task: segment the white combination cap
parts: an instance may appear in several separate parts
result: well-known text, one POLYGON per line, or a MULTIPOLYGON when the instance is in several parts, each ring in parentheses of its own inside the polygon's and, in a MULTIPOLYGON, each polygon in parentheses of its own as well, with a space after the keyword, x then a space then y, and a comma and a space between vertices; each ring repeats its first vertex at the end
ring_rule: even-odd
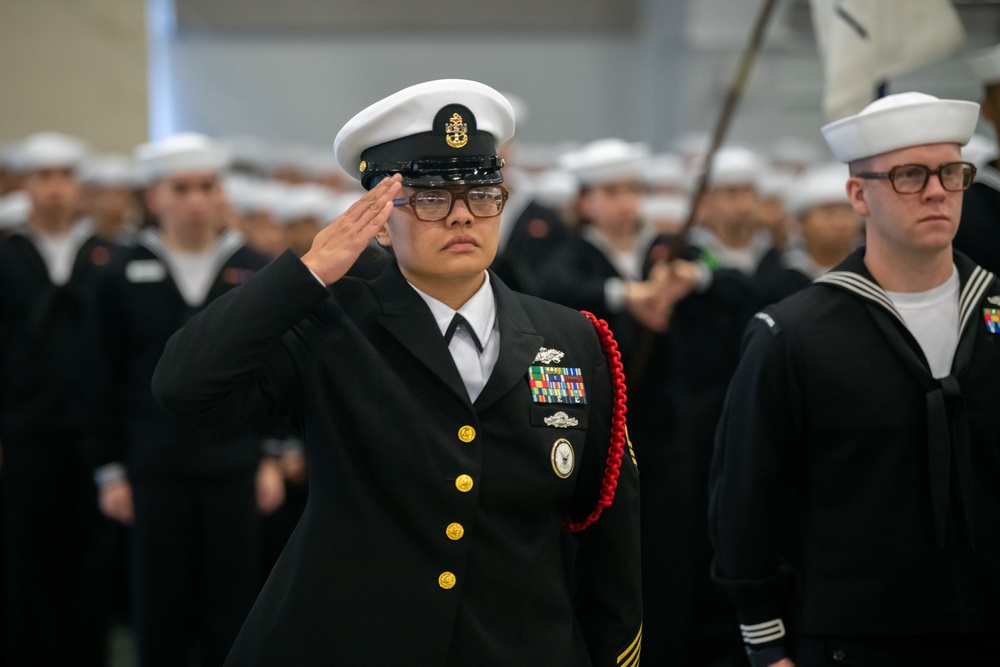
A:
POLYGON ((909 92, 886 96, 868 105, 857 114, 825 125, 820 129, 837 160, 847 163, 904 148, 928 144, 945 143, 966 144, 974 132, 979 113, 979 105, 973 102, 943 99, 917 92, 909 92))
POLYGON ((849 203, 846 186, 849 175, 849 168, 843 163, 829 163, 812 167, 793 182, 787 191, 786 206, 791 214, 800 215, 812 207, 816 206, 840 203, 849 203))
POLYGON ((22 173, 47 168, 65 168, 76 169, 89 152, 87 144, 79 138, 56 132, 43 132, 31 135, 24 139, 13 151, 11 163, 14 170, 22 173))
POLYGON ((708 181, 710 187, 758 186, 758 180, 765 165, 755 152, 747 148, 736 146, 727 146, 718 150, 713 159, 708 181))
POLYGON ((345 124, 335 139, 334 152, 340 165, 369 189, 383 177, 396 173, 403 174, 404 184, 423 187, 471 184, 494 184, 502 182, 501 161, 496 150, 513 136, 515 127, 514 109, 501 93, 482 83, 461 79, 442 79, 411 86, 365 108, 345 124))
POLYGON ((559 166, 576 177, 581 186, 590 186, 629 180, 643 180, 651 155, 648 145, 644 143, 632 143, 616 138, 609 138, 590 142, 578 150, 564 154, 559 159, 559 166))
POLYGON ((181 133, 153 142, 138 146, 135 151, 135 157, 144 178, 148 182, 185 173, 222 172, 230 165, 230 155, 228 150, 204 135, 195 133, 181 133))
POLYGON ((977 79, 985 86, 1000 84, 1000 45, 991 47, 974 52, 968 56, 968 61, 969 65, 977 79))

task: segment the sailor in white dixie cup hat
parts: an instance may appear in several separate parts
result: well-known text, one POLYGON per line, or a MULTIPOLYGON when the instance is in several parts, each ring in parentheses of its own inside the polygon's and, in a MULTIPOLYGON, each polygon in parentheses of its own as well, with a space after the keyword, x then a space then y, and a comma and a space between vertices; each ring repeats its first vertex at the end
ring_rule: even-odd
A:
POLYGON ((82 342, 94 279, 112 260, 114 247, 94 236, 90 225, 79 217, 82 193, 77 170, 88 149, 81 140, 62 134, 48 132, 30 135, 11 150, 11 163, 23 181, 22 200, 10 194, 6 201, 13 218, 0 239, 0 428, 4 480, 6 563, 3 574, 7 625, 3 643, 4 664, 98 664, 105 659, 100 639, 106 636, 109 616, 91 591, 104 585, 103 566, 109 555, 102 550, 93 488, 86 485, 89 467, 83 455, 88 415, 79 379, 87 377, 85 366, 92 352, 82 342))
POLYGON ((321 231, 301 260, 288 251, 238 289, 206 308, 168 343, 153 383, 156 395, 178 418, 218 428, 283 414, 301 432, 309 461, 310 503, 233 647, 227 665, 411 664, 416 665, 635 665, 641 645, 637 468, 625 438, 623 381, 601 347, 612 342, 578 312, 514 292, 489 271, 506 196, 497 148, 513 134, 513 111, 498 91, 475 81, 441 80, 412 86, 366 108, 345 125, 334 144, 339 161, 371 191, 321 231), (345 274, 373 236, 394 251, 395 258, 371 281, 345 274), (562 559, 565 538, 579 543, 573 573, 562 559))
POLYGON ((866 221, 866 244, 807 288, 757 314, 749 326, 718 433, 711 483, 710 530, 716 553, 713 573, 735 604, 752 665, 824 665, 833 662, 864 665, 993 665, 1000 650, 1000 515, 990 510, 1000 504, 1000 460, 996 456, 995 408, 1000 402, 1000 286, 995 276, 951 248, 966 190, 976 170, 961 159, 961 147, 973 134, 979 105, 914 92, 880 98, 857 114, 821 128, 833 153, 850 167, 845 189, 853 210, 866 221))
POLYGON ((178 422, 154 401, 149 388, 155 365, 168 338, 197 312, 264 266, 268 259, 245 246, 238 232, 225 231, 225 202, 221 178, 229 162, 228 152, 203 134, 184 133, 139 146, 134 155, 147 183, 145 201, 159 224, 145 227, 97 283, 91 329, 93 374, 90 389, 97 429, 91 453, 101 512, 113 520, 132 526, 133 586, 131 604, 139 661, 145 665, 182 665, 195 651, 204 664, 221 664, 259 589, 259 515, 272 513, 282 501, 284 489, 277 463, 262 455, 261 442, 268 434, 249 422, 232 428, 200 429, 178 422), (177 592, 198 590, 201 603, 177 592))
POLYGON ((976 135, 973 140, 979 139, 988 144, 988 161, 978 166, 974 183, 964 195, 961 223, 953 245, 983 267, 995 273, 1000 273, 1000 224, 996 224, 1000 216, 1000 163, 996 160, 1000 138, 1000 44, 978 51, 970 55, 968 61, 973 74, 982 86, 981 108, 980 115, 985 124, 993 129, 993 135, 988 138, 984 135, 976 135))

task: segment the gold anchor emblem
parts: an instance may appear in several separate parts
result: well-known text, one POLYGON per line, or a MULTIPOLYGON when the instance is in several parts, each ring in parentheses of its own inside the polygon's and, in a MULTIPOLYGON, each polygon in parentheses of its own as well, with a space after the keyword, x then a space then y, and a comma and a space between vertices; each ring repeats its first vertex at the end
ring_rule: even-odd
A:
POLYGON ((449 146, 456 149, 464 147, 468 143, 467 125, 458 113, 454 112, 445 128, 446 136, 446 141, 449 146))

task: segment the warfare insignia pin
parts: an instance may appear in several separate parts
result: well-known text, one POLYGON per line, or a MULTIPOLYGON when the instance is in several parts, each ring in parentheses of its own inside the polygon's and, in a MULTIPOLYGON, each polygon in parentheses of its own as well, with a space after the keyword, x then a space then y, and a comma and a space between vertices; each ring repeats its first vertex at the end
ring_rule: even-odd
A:
POLYGON ((535 357, 534 363, 550 364, 559 363, 562 359, 564 355, 564 352, 549 348, 541 347, 535 357))
POLYGON ((581 368, 576 368, 541 366, 529 366, 529 385, 533 402, 538 403, 578 404, 582 405, 587 403, 581 368))
POLYGON ((1000 309, 996 308, 984 308, 983 310, 984 320, 989 333, 996 334, 1000 333, 1000 309))
POLYGON ((998 306, 1000 306, 1000 295, 996 295, 998 296, 991 296, 987 298, 987 301, 992 304, 998 306))
POLYGON ((575 454, 572 446, 570 442, 564 438, 560 438, 554 443, 551 454, 551 461, 553 469, 556 475, 563 479, 568 478, 572 473, 575 463, 575 454))
POLYGON ((576 418, 570 417, 564 411, 559 411, 550 416, 544 418, 543 420, 546 425, 558 428, 568 428, 573 426, 577 426, 579 422, 576 418))
POLYGON ((468 142, 468 127, 461 117, 458 113, 454 112, 445 128, 446 136, 446 141, 449 146, 456 149, 464 147, 468 142))

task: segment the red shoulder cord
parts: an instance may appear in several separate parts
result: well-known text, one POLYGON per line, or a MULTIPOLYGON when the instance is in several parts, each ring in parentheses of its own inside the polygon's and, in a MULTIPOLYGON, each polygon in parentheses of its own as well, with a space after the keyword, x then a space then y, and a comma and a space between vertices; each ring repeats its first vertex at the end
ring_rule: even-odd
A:
POLYGON ((625 414, 627 409, 626 404, 626 389, 621 354, 606 321, 596 318, 591 312, 581 311, 592 323, 597 330, 602 348, 608 360, 613 392, 613 400, 611 426, 611 437, 601 491, 595 509, 581 522, 571 522, 568 516, 564 518, 563 527, 573 532, 582 531, 597 520, 604 509, 612 504, 619 477, 621 462, 627 437, 625 414))

